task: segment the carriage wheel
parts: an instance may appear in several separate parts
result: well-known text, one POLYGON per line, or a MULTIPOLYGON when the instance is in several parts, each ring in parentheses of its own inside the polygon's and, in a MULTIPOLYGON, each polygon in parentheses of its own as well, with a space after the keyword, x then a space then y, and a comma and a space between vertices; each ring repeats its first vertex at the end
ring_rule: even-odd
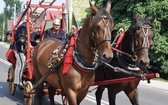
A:
POLYGON ((8 88, 11 95, 14 96, 15 94, 16 87, 14 85, 14 69, 13 65, 9 68, 8 73, 8 81, 7 79, 8 83, 8 88))
POLYGON ((31 92, 33 88, 32 83, 29 81, 27 81, 24 85, 24 99, 25 105, 33 105, 32 102, 33 104, 32 100, 33 102, 33 95, 32 94, 28 94, 31 92))

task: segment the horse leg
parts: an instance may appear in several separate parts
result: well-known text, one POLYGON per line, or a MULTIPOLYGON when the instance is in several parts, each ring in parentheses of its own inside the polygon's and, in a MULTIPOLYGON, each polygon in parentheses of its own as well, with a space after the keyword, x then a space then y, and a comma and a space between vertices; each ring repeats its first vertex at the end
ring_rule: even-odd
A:
POLYGON ((132 104, 133 105, 139 105, 139 100, 138 93, 138 89, 136 87, 134 90, 130 91, 124 91, 126 95, 127 95, 129 99, 132 104))
POLYGON ((96 95, 96 99, 97 105, 101 105, 102 94, 105 89, 105 87, 103 86, 98 86, 98 87, 95 94, 96 95))
POLYGON ((48 88, 49 93, 50 105, 55 105, 54 98, 55 92, 56 90, 51 84, 48 88))
POLYGON ((114 91, 116 90, 111 87, 106 88, 108 89, 108 93, 109 105, 115 105, 115 103, 117 91, 114 91))
POLYGON ((43 90, 43 84, 42 83, 36 88, 36 92, 37 100, 35 100, 36 102, 35 101, 36 105, 42 105, 42 96, 44 95, 43 90))
POLYGON ((81 104, 77 102, 77 97, 76 99, 77 95, 74 91, 70 90, 69 89, 66 95, 68 100, 69 105, 77 105, 81 104))

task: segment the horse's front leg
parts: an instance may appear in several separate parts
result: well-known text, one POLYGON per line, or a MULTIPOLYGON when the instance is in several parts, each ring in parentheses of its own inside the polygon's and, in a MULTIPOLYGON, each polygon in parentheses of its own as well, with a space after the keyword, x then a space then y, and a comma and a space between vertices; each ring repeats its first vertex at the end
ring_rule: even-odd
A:
POLYGON ((95 94, 96 95, 96 99, 97 105, 101 105, 102 94, 105 89, 105 87, 103 86, 98 86, 98 87, 95 94))
POLYGON ((116 98, 116 94, 119 92, 114 88, 116 87, 111 87, 109 84, 107 88, 108 92, 109 105, 116 105, 115 102, 116 98))
POLYGON ((139 105, 139 100, 138 93, 138 89, 136 87, 134 90, 130 91, 124 91, 126 95, 127 95, 129 99, 132 104, 133 105, 139 105))
POLYGON ((54 98, 55 93, 56 89, 52 86, 50 85, 48 89, 49 93, 50 105, 55 105, 54 98))
POLYGON ((77 93, 76 93, 70 89, 69 88, 66 94, 68 101, 69 105, 79 105, 77 102, 77 93))

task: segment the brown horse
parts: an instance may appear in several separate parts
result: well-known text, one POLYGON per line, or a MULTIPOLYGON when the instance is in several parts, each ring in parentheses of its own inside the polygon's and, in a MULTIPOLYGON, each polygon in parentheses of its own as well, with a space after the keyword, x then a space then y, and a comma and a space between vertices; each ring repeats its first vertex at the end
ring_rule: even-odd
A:
MULTIPOLYGON (((119 52, 117 50, 110 64, 111 65, 115 67, 119 67, 126 70, 131 71, 135 73, 140 73, 144 72, 145 69, 149 63, 149 57, 148 57, 150 45, 152 44, 152 39, 153 35, 152 26, 154 19, 154 17, 149 20, 139 17, 138 16, 134 14, 135 24, 134 24, 126 31, 122 40, 117 49, 118 49, 123 52, 119 52)), ((126 92, 125 93, 128 97, 132 104, 133 105, 139 105, 138 96, 138 92, 137 87, 140 81, 141 80, 133 80, 129 81, 126 81, 118 83, 98 86, 98 88, 95 94, 96 94, 96 97, 97 105, 100 105, 101 103, 102 94, 105 88, 106 87, 107 87, 109 100, 110 105, 115 105, 115 102, 116 94, 122 91, 126 92)), ((125 78, 131 76, 129 75, 124 73, 118 72, 116 72, 112 69, 104 65, 102 65, 96 72, 95 81, 112 80, 112 79, 125 78)))
MULTIPOLYGON (((49 89, 49 94, 50 100, 51 105, 54 105, 53 92, 50 91, 51 90, 53 89, 54 93, 56 89, 57 90, 61 91, 60 90, 64 92, 67 98, 70 105, 78 105, 84 98, 88 92, 88 89, 92 84, 94 80, 95 75, 95 71, 94 71, 99 63, 98 60, 101 59, 101 61, 110 62, 113 56, 113 53, 111 49, 111 32, 114 26, 112 16, 108 13, 110 13, 111 5, 112 4, 108 3, 106 8, 103 8, 99 9, 90 3, 91 13, 86 19, 82 28, 79 34, 78 35, 77 40, 75 45, 71 45, 68 47, 75 46, 76 46, 76 50, 74 47, 73 62, 64 74, 62 70, 64 66, 63 65, 59 59, 63 59, 61 57, 67 46, 62 42, 56 39, 46 39, 40 42, 35 49, 33 59, 33 64, 35 72, 35 78, 36 84, 48 71, 52 70, 56 72, 52 73, 45 79, 54 89, 53 88, 49 89), (53 53, 57 54, 53 56, 53 68, 51 69, 50 70, 47 64, 53 53)), ((41 104, 41 101, 43 93, 42 91, 43 89, 43 83, 39 83, 41 84, 36 88, 36 95, 38 100, 38 104, 42 105, 41 104)))

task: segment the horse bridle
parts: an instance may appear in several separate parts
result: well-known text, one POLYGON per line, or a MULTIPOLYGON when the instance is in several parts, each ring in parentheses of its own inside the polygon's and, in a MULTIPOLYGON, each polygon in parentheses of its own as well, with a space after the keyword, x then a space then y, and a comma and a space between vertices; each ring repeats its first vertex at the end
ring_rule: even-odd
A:
MULTIPOLYGON (((103 27, 105 31, 104 35, 104 39, 96 43, 97 42, 93 42, 95 43, 95 47, 97 47, 103 43, 107 41, 110 41, 111 43, 111 39, 107 39, 112 36, 110 36, 111 34, 109 27, 109 19, 106 23, 105 19, 107 19, 107 16, 101 16, 101 20, 102 20, 104 24, 105 25, 101 27, 103 27), (108 37, 107 38, 107 36, 108 36, 108 37)), ((92 34, 95 38, 94 28, 94 26, 93 28, 94 24, 92 22, 91 27, 92 34)))
MULTIPOLYGON (((111 39, 107 39, 106 35, 107 36, 108 34, 110 38, 111 37, 110 34, 111 36, 110 30, 108 26, 109 26, 109 21, 106 22, 105 19, 107 19, 107 16, 103 16, 101 17, 102 19, 101 20, 103 21, 104 25, 103 27, 105 28, 105 32, 104 39, 98 42, 99 43, 94 42, 94 45, 96 46, 92 47, 90 46, 84 42, 78 37, 77 40, 80 42, 90 50, 96 55, 95 58, 95 62, 94 60, 95 64, 94 62, 93 65, 89 65, 94 67, 90 68, 89 67, 86 69, 91 70, 95 70, 95 67, 96 69, 98 65, 96 65, 100 62, 98 60, 97 62, 97 57, 99 57, 97 53, 98 53, 97 50, 98 46, 107 41, 110 41, 111 43, 111 39), (96 66, 93 66, 94 64, 96 66)), ((78 56, 78 60, 80 57, 79 56, 84 57, 82 58, 88 59, 88 58, 83 56, 78 53, 77 52, 76 50, 77 55, 76 53, 77 57, 78 56)), ((93 24, 92 22, 91 27, 92 35, 95 36, 94 32, 93 31, 93 24)), ((80 58, 80 62, 83 62, 82 64, 84 65, 88 65, 81 60, 80 58)), ((83 68, 85 67, 80 66, 83 68)))
POLYGON ((143 49, 149 49, 148 35, 149 30, 148 32, 148 30, 152 28, 150 25, 146 25, 148 26, 140 26, 138 27, 142 28, 143 34, 143 43, 141 47, 135 48, 135 34, 134 36, 132 32, 131 31, 132 37, 132 48, 131 48, 133 53, 132 60, 134 61, 138 60, 137 59, 136 51, 143 49), (146 30, 146 31, 145 32, 145 30, 146 30))
POLYGON ((152 27, 148 25, 149 26, 140 26, 141 29, 142 27, 143 35, 144 35, 143 38, 143 42, 142 47, 136 48, 135 51, 142 49, 149 49, 148 40, 148 33, 149 31, 147 30, 152 28, 152 27), (146 29, 146 33, 145 31, 146 29))
MULTIPOLYGON (((111 43, 111 39, 107 39, 106 35, 107 36, 108 34, 110 38, 111 36, 110 37, 111 33, 110 30, 108 26, 109 26, 109 22, 108 20, 106 24, 105 18, 106 20, 107 18, 107 16, 103 16, 101 17, 102 19, 101 20, 103 21, 105 30, 108 30, 106 31, 105 32, 104 39, 98 42, 99 43, 94 42, 94 45, 96 46, 92 47, 88 45, 84 42, 78 37, 77 41, 78 40, 79 41, 89 49, 95 53, 96 54, 94 51, 97 50, 98 46, 107 41, 110 41, 111 43)), ((92 31, 94 30, 93 26, 93 22, 92 20, 91 27, 92 35, 95 36, 95 33, 92 31)), ((93 16, 93 18, 94 18, 94 17, 93 16)))

